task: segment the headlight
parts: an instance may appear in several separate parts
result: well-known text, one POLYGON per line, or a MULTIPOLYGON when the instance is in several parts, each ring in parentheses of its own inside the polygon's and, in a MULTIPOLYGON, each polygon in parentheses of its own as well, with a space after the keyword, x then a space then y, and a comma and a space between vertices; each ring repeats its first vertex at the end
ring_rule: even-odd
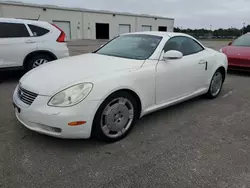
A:
POLYGON ((49 100, 48 104, 49 106, 62 107, 67 107, 72 106, 77 104, 86 98, 92 89, 93 88, 93 84, 91 83, 82 83, 70 87, 56 94, 49 100))

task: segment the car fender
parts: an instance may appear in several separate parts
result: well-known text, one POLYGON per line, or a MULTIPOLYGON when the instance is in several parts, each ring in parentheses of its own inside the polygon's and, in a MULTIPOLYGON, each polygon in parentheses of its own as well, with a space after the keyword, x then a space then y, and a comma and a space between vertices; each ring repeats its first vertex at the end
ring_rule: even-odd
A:
POLYGON ((106 76, 100 75, 97 79, 95 76, 95 80, 91 81, 94 85, 92 90, 88 97, 92 100, 98 100, 102 103, 108 96, 117 91, 122 90, 130 90, 136 94, 139 97, 141 104, 142 111, 148 107, 149 106, 151 106, 155 104, 155 69, 153 65, 152 67, 144 69, 143 67, 136 70, 132 70, 120 71, 110 74, 104 75, 106 76))
POLYGON ((212 59, 213 59, 209 67, 210 71, 209 72, 209 78, 207 82, 209 82, 206 84, 210 85, 211 80, 215 72, 221 67, 223 67, 225 70, 225 77, 227 73, 228 64, 228 60, 226 55, 222 53, 215 51, 214 52, 212 59))
POLYGON ((37 44, 36 47, 31 49, 25 53, 22 54, 22 57, 20 57, 20 61, 21 65, 19 66, 24 66, 25 60, 29 54, 33 53, 33 52, 37 51, 37 44))

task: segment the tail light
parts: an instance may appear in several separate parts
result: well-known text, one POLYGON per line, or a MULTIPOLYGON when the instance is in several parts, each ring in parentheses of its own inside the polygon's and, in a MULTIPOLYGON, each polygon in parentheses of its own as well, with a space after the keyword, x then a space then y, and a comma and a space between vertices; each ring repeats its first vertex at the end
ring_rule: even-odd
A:
POLYGON ((65 42, 66 35, 64 31, 60 28, 54 24, 51 24, 55 27, 61 32, 57 40, 57 42, 65 42))

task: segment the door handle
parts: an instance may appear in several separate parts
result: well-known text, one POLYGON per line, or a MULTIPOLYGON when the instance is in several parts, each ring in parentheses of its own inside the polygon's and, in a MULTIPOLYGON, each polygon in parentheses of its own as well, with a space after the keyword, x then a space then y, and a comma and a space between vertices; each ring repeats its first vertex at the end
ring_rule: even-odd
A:
POLYGON ((35 41, 29 40, 24 43, 35 43, 35 41))
POLYGON ((205 64, 205 70, 207 70, 208 65, 207 61, 202 60, 198 63, 201 64, 205 64))
POLYGON ((204 61, 200 61, 199 64, 206 64, 208 62, 204 61))

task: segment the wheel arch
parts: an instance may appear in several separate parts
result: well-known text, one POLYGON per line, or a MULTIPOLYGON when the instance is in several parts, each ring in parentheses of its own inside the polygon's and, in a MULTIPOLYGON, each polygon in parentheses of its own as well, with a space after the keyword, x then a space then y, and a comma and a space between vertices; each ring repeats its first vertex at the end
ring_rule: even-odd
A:
POLYGON ((45 50, 40 50, 36 51, 30 52, 28 55, 27 54, 23 61, 23 67, 26 67, 27 63, 29 60, 37 55, 45 54, 51 57, 52 60, 56 60, 57 58, 55 54, 49 51, 45 50))
POLYGON ((106 99, 112 95, 113 95, 120 92, 126 92, 128 93, 135 98, 137 105, 138 113, 137 111, 138 117, 139 118, 141 117, 142 107, 142 103, 141 99, 136 91, 133 90, 129 88, 120 88, 118 89, 117 89, 113 91, 110 92, 106 95, 105 96, 98 106, 96 111, 95 114, 95 116, 97 112, 100 107, 106 99))
POLYGON ((226 71, 225 67, 221 66, 215 71, 219 70, 222 74, 223 78, 223 83, 225 81, 226 75, 226 71))

